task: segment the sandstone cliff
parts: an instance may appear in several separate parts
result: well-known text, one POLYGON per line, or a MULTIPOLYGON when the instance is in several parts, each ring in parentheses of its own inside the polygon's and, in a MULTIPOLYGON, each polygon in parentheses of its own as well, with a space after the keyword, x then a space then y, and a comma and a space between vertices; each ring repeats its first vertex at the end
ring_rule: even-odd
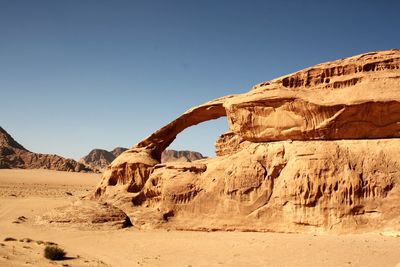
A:
MULTIPOLYGON (((111 151, 107 151, 102 149, 94 149, 87 155, 81 158, 79 162, 86 165, 91 167, 93 169, 100 171, 104 171, 108 165, 112 163, 112 161, 122 153, 129 148, 117 147, 111 151)), ((170 162, 174 161, 189 162, 200 159, 204 158, 201 153, 197 152, 189 151, 164 150, 161 157, 161 162, 170 162)))
POLYGON ((0 127, 0 168, 11 168, 34 169, 48 169, 62 171, 85 172, 89 172, 93 171, 93 170, 82 164, 75 161, 71 159, 66 159, 57 155, 42 154, 30 152, 12 138, 4 129, 0 127))
POLYGON ((334 232, 375 231, 400 231, 400 91, 400 50, 391 50, 364 54, 318 65, 254 86, 248 93, 223 97, 192 108, 115 159, 103 174, 103 178, 91 199, 112 203, 127 213, 135 227, 159 227, 181 229, 206 229, 300 232, 330 231, 334 232), (216 141, 217 157, 191 162, 160 163, 162 153, 174 140, 179 133, 190 126, 225 115, 230 129, 216 141))

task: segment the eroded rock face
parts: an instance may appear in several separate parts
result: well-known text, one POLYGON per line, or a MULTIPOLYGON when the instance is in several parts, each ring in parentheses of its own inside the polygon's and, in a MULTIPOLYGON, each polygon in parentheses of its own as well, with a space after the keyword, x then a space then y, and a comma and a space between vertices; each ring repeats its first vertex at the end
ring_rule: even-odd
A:
MULTIPOLYGON (((196 163, 175 163, 156 165, 141 191, 133 197, 133 206, 148 207, 146 212, 153 211, 153 217, 161 220, 165 214, 173 214, 177 217, 170 219, 168 226, 186 229, 232 229, 276 231, 313 231, 322 229, 343 232, 357 230, 372 230, 384 223, 386 227, 398 227, 400 210, 395 203, 399 200, 400 167, 399 152, 400 139, 380 140, 311 141, 306 144, 299 141, 292 142, 284 141, 269 143, 253 144, 232 155, 200 161, 196 163)), ((142 217, 140 213, 135 216, 145 221, 146 215, 142 217)))
POLYGON ((400 50, 392 50, 366 54, 319 65, 254 86, 251 91, 245 94, 222 97, 189 110, 175 120, 122 154, 109 166, 93 198, 109 201, 121 208, 129 215, 134 225, 141 227, 170 227, 180 229, 235 229, 265 231, 331 231, 335 232, 392 230, 400 231, 400 211, 397 204, 400 199, 400 50), (188 163, 172 163, 160 164, 161 153, 175 138, 178 133, 195 124, 226 115, 230 129, 216 141, 217 157, 188 163))

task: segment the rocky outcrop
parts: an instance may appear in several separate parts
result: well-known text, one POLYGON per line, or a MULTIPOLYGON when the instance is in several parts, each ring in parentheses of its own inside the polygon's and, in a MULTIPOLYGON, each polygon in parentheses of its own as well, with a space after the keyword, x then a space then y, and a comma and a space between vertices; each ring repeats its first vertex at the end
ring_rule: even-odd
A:
POLYGON ((105 203, 101 204, 93 201, 82 200, 78 200, 66 206, 63 206, 37 217, 35 223, 40 225, 41 224, 58 226, 65 226, 69 227, 72 225, 85 229, 119 229, 129 227, 132 225, 126 214, 119 209, 109 204, 105 203))
POLYGON ((223 97, 191 109, 119 156, 105 171, 101 182, 92 196, 95 200, 111 202, 126 212, 136 227, 160 227, 180 229, 207 229, 299 232, 322 231, 343 232, 392 230, 400 232, 400 210, 397 204, 400 196, 400 50, 391 50, 365 54, 322 64, 254 86, 248 93, 223 97), (229 130, 216 141, 217 157, 190 162, 170 163, 160 163, 162 153, 182 130, 193 125, 224 116, 228 118, 229 130))
MULTIPOLYGON (((91 167, 93 169, 98 171, 103 172, 109 164, 111 164, 113 160, 128 149, 121 147, 117 147, 111 151, 107 151, 102 149, 96 149, 92 150, 89 154, 82 158, 81 158, 79 162, 86 165, 91 167)), ((189 162, 200 159, 204 158, 201 153, 192 151, 191 151, 164 150, 161 156, 161 162, 181 161, 185 162, 189 162)))
MULTIPOLYGON (((338 232, 378 229, 383 226, 388 227, 398 227, 400 210, 395 203, 399 202, 400 153, 398 149, 399 139, 379 140, 310 141, 306 145, 300 141, 289 142, 285 141, 257 144, 252 144, 232 155, 203 160, 195 163, 171 163, 156 165, 142 188, 131 195, 133 205, 139 207, 154 207, 152 217, 159 220, 150 219, 137 210, 132 213, 137 226, 153 223, 157 226, 171 227, 181 229, 239 229, 244 230, 297 232, 326 230, 338 232), (174 214, 166 224, 164 217, 174 214)), ((151 209, 147 208, 147 215, 151 209)))
POLYGON ((34 169, 46 169, 62 171, 83 172, 92 172, 93 170, 83 164, 79 163, 74 160, 70 159, 66 159, 60 156, 56 155, 42 154, 30 152, 12 138, 4 129, 0 127, 0 168, 11 168, 34 169))
POLYGON ((91 167, 93 169, 100 171, 104 170, 115 158, 114 154, 111 152, 107 151, 103 149, 93 149, 93 150, 89 152, 89 154, 81 158, 79 161, 81 163, 91 167))

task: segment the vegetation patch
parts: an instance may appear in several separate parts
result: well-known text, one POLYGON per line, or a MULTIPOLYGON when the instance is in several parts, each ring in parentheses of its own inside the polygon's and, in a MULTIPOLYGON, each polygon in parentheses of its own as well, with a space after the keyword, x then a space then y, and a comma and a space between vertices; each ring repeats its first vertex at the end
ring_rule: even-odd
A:
POLYGON ((32 239, 28 238, 24 238, 19 240, 20 242, 24 242, 29 243, 33 241, 32 239))
POLYGON ((63 260, 66 254, 66 252, 62 249, 57 246, 53 245, 49 245, 51 246, 46 246, 44 250, 44 257, 51 260, 63 260))

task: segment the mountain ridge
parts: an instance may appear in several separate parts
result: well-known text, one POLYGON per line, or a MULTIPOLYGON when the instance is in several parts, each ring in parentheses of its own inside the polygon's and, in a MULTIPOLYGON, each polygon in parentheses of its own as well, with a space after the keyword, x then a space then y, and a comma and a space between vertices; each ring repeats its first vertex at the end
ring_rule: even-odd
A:
MULTIPOLYGON (((104 171, 111 162, 121 154, 129 149, 122 147, 117 147, 112 150, 108 151, 104 149, 100 149, 96 148, 91 150, 88 154, 80 159, 79 162, 92 168, 99 171, 104 171)), ((193 151, 185 150, 180 151, 176 150, 165 150, 163 154, 162 153, 161 163, 177 161, 182 162, 191 162, 196 160, 205 158, 201 153, 193 151)))
POLYGON ((5 129, 0 126, 0 169, 9 169, 13 168, 30 169, 47 169, 60 171, 83 172, 93 172, 94 170, 81 163, 79 163, 72 159, 68 159, 55 154, 47 154, 35 153, 28 150, 14 139, 5 129))

